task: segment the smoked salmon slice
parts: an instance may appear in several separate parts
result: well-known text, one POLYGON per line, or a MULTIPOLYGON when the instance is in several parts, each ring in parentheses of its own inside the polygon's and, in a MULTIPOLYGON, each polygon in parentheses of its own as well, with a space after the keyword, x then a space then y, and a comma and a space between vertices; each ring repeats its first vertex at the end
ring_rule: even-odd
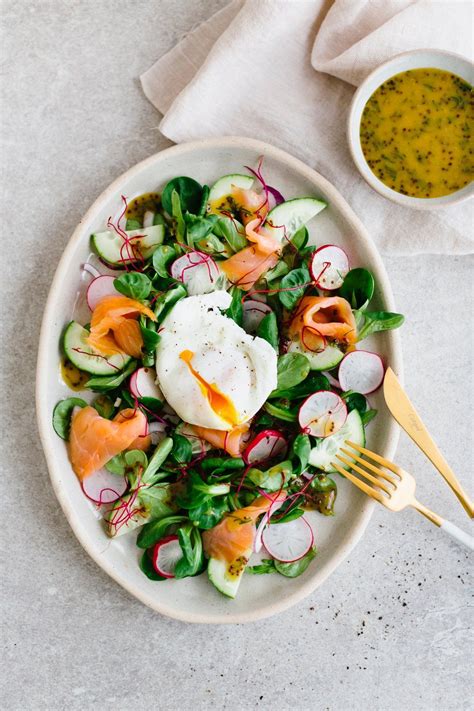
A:
POLYGON ((299 304, 297 311, 290 324, 289 333, 290 337, 298 336, 302 344, 305 340, 303 330, 308 328, 308 335, 315 331, 328 339, 351 345, 355 343, 357 338, 357 328, 350 304, 345 299, 338 297, 307 296, 303 298, 299 304))
POLYGON ((201 427, 193 425, 192 427, 197 436, 211 444, 215 448, 224 450, 232 457, 239 457, 245 447, 245 435, 249 429, 249 424, 245 423, 234 427, 231 431, 218 430, 214 429, 201 427))
POLYGON ((141 313, 155 322, 156 318, 152 310, 136 300, 123 296, 107 296, 99 301, 92 314, 90 334, 87 342, 94 348, 105 355, 112 355, 118 353, 124 353, 136 357, 140 356, 143 343, 140 327, 136 319, 141 313))
POLYGON ((286 498, 286 494, 275 494, 270 497, 259 497, 250 505, 227 514, 216 526, 202 533, 204 551, 210 557, 230 563, 242 558, 248 559, 253 546, 256 529, 255 525, 259 515, 266 512, 275 501, 280 501, 286 498))
POLYGON ((72 416, 69 443, 69 453, 72 466, 74 471, 80 480, 82 480, 105 465, 110 459, 130 447, 142 435, 146 435, 147 429, 147 423, 145 415, 139 410, 127 409, 119 412, 113 420, 109 420, 100 416, 94 408, 89 405, 76 411, 72 416))
POLYGON ((275 252, 269 254, 261 251, 258 246, 249 246, 238 252, 228 259, 220 262, 219 265, 221 269, 226 275, 230 282, 244 291, 250 290, 258 279, 267 271, 272 268, 278 263, 279 255, 275 252))

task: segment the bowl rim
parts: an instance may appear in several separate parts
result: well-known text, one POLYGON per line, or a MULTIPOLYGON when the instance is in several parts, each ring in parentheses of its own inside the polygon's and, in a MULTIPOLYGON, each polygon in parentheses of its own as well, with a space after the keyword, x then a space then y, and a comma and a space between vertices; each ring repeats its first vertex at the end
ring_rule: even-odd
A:
MULTIPOLYGON (((434 57, 441 56, 454 58, 474 67, 474 63, 464 56, 460 54, 446 50, 427 48, 419 48, 398 53, 375 67, 365 78, 356 90, 352 98, 347 119, 346 132, 347 140, 353 162, 360 174, 370 187, 383 197, 410 209, 425 210, 435 210, 444 209, 470 199, 474 196, 474 185, 473 181, 461 189, 448 195, 425 199, 404 195, 390 188, 377 178, 366 162, 362 162, 356 152, 356 144, 359 133, 358 126, 355 127, 357 107, 362 95, 367 91, 367 87, 376 76, 380 72, 401 59, 417 55, 430 54, 434 57)), ((377 86, 366 98, 364 106, 374 91, 380 87, 388 79, 383 79, 377 86)), ((399 71, 408 71, 408 69, 403 69, 399 71)), ((435 68, 444 69, 440 66, 435 68)))
MULTIPOLYGON (((45 394, 47 388, 49 324, 54 320, 54 296, 62 280, 63 271, 79 244, 84 238, 84 226, 108 199, 117 194, 124 180, 134 176, 163 157, 175 156, 198 149, 217 148, 234 148, 251 149, 283 162, 313 183, 317 182, 325 191, 331 204, 335 205, 346 221, 353 226, 378 271, 379 288, 390 311, 395 309, 393 294, 384 263, 366 228, 339 192, 329 181, 296 157, 270 144, 251 138, 235 136, 224 136, 216 138, 202 139, 171 146, 137 163, 114 180, 96 199, 79 222, 68 242, 60 259, 50 287, 41 325, 36 372, 36 411, 39 433, 53 489, 67 520, 80 544, 97 565, 130 594, 157 612, 179 621, 202 624, 234 624, 264 619, 292 607, 313 592, 343 561, 361 538, 369 522, 375 505, 372 499, 367 498, 362 501, 359 520, 352 528, 349 534, 329 560, 294 591, 277 601, 269 602, 266 608, 232 613, 224 617, 220 614, 183 611, 170 607, 145 590, 138 587, 121 572, 116 570, 113 563, 103 558, 98 550, 91 544, 87 526, 78 517, 61 484, 61 474, 55 462, 54 448, 50 447, 51 429, 51 412, 47 411, 45 394)), ((391 331, 390 335, 393 355, 391 364, 403 383, 403 366, 400 335, 398 331, 391 331)), ((390 419, 387 430, 387 443, 384 454, 388 459, 393 458, 398 442, 400 429, 395 420, 390 419)))

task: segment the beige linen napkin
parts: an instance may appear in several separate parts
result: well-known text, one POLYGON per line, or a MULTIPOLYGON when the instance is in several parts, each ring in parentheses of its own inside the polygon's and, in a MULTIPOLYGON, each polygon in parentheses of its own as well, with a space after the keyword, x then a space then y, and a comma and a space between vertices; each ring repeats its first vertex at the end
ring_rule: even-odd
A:
POLYGON ((355 88, 377 65, 396 54, 409 49, 432 47, 454 51, 469 57, 472 53, 471 27, 472 7, 470 1, 402 0, 286 0, 235 0, 192 32, 141 77, 144 93, 164 117, 160 124, 161 133, 176 142, 221 135, 251 136, 284 148, 318 170, 336 186, 365 224, 382 252, 395 254, 444 253, 466 254, 473 251, 473 201, 437 211, 417 211, 396 205, 376 194, 360 177, 352 163, 345 136, 348 108, 355 88))

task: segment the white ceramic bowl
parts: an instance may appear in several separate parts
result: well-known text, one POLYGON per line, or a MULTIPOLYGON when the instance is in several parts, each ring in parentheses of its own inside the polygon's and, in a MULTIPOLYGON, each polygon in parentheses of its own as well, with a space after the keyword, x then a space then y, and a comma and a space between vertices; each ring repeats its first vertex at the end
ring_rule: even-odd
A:
MULTIPOLYGON (((374 274, 377 285, 375 307, 394 311, 392 294, 383 264, 366 230, 340 195, 328 181, 298 160, 284 152, 261 142, 245 138, 222 138, 184 144, 170 148, 143 161, 118 178, 93 204, 75 231, 62 257, 52 284, 42 324, 37 373, 37 413, 41 438, 55 493, 74 532, 86 551, 109 575, 140 600, 161 613, 184 621, 204 623, 235 623, 259 619, 288 608, 318 587, 346 556, 362 535, 372 512, 372 502, 347 481, 336 475, 339 490, 334 518, 314 513, 309 514, 315 533, 318 556, 302 576, 292 580, 279 575, 245 576, 236 600, 232 601, 219 594, 208 581, 207 575, 176 581, 152 582, 143 575, 138 566, 139 553, 133 532, 112 541, 106 535, 94 505, 85 497, 69 463, 65 443, 54 433, 51 423, 52 410, 59 399, 72 395, 59 376, 60 338, 64 327, 77 307, 78 291, 84 291, 85 283, 81 281, 81 266, 90 256, 89 236, 92 232, 103 229, 109 215, 118 214, 121 207, 120 194, 132 197, 161 187, 170 179, 178 175, 189 175, 202 182, 211 183, 223 174, 240 171, 244 165, 254 165, 260 155, 264 155, 264 172, 269 182, 279 188, 287 198, 306 195, 323 196, 330 204, 309 226, 314 239, 320 243, 338 243, 346 249, 352 264, 367 266, 374 274)), ((379 414, 369 426, 368 444, 388 458, 393 457, 398 437, 398 427, 389 415, 380 393, 370 397, 372 405, 379 409, 379 414)), ((378 333, 369 347, 377 350, 400 376, 402 367, 398 332, 378 333)))
POLYGON ((368 184, 383 196, 397 203, 412 208, 429 210, 437 208, 443 208, 470 198, 474 195, 474 182, 449 195, 433 198, 419 198, 403 195, 393 190, 380 181, 370 168, 363 153, 360 138, 360 126, 362 114, 367 101, 378 87, 394 75, 409 70, 423 68, 436 68, 454 73, 472 85, 474 84, 474 65, 465 58, 460 55, 439 50, 421 49, 406 52, 395 56, 378 67, 365 79, 354 95, 349 112, 347 131, 349 145, 355 165, 368 184))

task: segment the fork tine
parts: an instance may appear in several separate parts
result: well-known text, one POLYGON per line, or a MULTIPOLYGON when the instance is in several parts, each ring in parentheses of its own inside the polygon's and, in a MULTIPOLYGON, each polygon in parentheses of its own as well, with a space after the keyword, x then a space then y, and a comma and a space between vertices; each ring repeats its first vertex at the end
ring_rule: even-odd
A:
POLYGON ((387 473, 371 464, 370 462, 359 457, 345 448, 341 448, 340 451, 347 455, 352 459, 363 465, 369 469, 377 475, 385 479, 391 483, 396 486, 397 480, 393 477, 387 473))
POLYGON ((384 497, 379 492, 375 490, 357 477, 341 467, 335 462, 331 462, 331 466, 332 466, 341 474, 348 479, 357 487, 370 497, 375 499, 381 503, 383 503, 384 497))
POLYGON ((396 465, 388 460, 373 452, 363 447, 348 440, 346 440, 345 443, 353 448, 357 451, 367 456, 396 474, 399 474, 400 468, 396 465))
POLYGON ((361 467, 336 453, 336 457, 345 464, 358 473, 377 487, 381 489, 390 495, 394 489, 390 489, 387 485, 371 474, 366 471, 361 467))

